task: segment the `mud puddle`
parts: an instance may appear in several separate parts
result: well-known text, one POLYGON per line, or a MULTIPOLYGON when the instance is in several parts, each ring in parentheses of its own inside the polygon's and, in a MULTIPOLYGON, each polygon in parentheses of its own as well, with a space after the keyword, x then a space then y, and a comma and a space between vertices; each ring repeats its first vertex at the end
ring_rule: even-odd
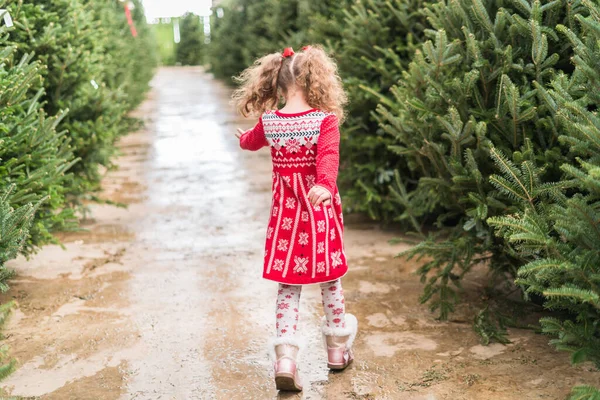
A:
POLYGON ((11 264, 19 273, 2 301, 14 299, 18 305, 4 332, 13 355, 19 360, 20 369, 1 384, 8 395, 47 399, 539 399, 562 399, 576 383, 599 383, 590 366, 569 367, 567 354, 556 352, 547 345, 548 339, 526 330, 510 330, 511 344, 482 347, 472 329, 468 312, 456 316, 453 322, 438 322, 418 300, 422 287, 414 273, 418 265, 392 258, 405 247, 387 243, 395 236, 364 224, 348 224, 345 241, 352 269, 344 280, 348 311, 357 315, 360 329, 356 344, 357 363, 344 373, 328 373, 318 327, 320 301, 318 288, 309 287, 303 293, 300 333, 307 344, 300 364, 306 388, 303 394, 277 394, 273 387, 268 345, 273 330, 276 284, 260 279, 264 232, 270 200, 270 164, 268 152, 240 153, 233 135, 236 126, 250 126, 250 122, 237 119, 228 106, 229 91, 197 68, 161 69, 153 83, 153 92, 137 113, 146 120, 146 128, 121 140, 120 170, 110 172, 105 179, 103 198, 129 204, 127 209, 93 204, 91 219, 83 223, 87 231, 61 235, 67 250, 54 246, 47 247, 29 261, 19 259, 11 264))

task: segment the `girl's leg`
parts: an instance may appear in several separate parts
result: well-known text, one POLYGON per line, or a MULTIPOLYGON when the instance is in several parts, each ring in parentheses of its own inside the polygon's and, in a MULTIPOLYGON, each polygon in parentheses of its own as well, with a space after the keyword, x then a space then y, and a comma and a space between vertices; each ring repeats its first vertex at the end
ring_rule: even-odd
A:
POLYGON ((332 328, 346 328, 345 313, 345 303, 343 290, 341 284, 341 280, 338 280, 321 284, 321 288, 322 302, 325 314, 326 326, 332 328))
POLYGON ((345 309, 345 301, 340 279, 338 280, 321 284, 321 290, 325 315, 322 322, 322 330, 328 354, 328 366, 330 369, 339 370, 345 369, 354 359, 352 349, 352 345, 356 335, 358 322, 353 314, 346 314, 345 309))
POLYGON ((277 338, 286 337, 293 338, 296 332, 296 329, 299 318, 299 305, 302 286, 279 284, 278 296, 276 306, 276 322, 277 338))
POLYGON ((302 286, 287 285, 281 284, 279 286, 276 308, 276 323, 277 337, 274 344, 275 358, 275 382, 278 390, 297 391, 302 391, 302 384, 298 375, 297 366, 297 358, 300 347, 299 342, 295 337, 296 329, 299 317, 299 305, 302 286))

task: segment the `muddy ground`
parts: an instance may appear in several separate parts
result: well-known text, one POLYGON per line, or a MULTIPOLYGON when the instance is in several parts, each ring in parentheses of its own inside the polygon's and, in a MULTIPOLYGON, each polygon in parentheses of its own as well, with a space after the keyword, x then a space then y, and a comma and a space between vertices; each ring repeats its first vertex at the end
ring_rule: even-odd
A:
MULTIPOLYGON (((136 113, 147 122, 145 129, 120 140, 119 170, 107 173, 102 197, 129 205, 127 209, 104 205, 91 205, 92 217, 83 223, 87 231, 61 235, 67 250, 50 245, 29 261, 20 259, 10 264, 19 273, 1 302, 14 299, 18 305, 5 329, 6 341, 21 367, 2 384, 6 395, 51 399, 276 399, 267 343, 273 331, 276 284, 261 279, 263 239, 270 201, 270 163, 268 151, 241 153, 233 136, 236 126, 249 127, 251 122, 237 119, 228 103, 229 90, 199 69, 162 69, 156 76, 150 96, 136 113)), ((318 327, 320 308, 318 287, 305 289, 300 332, 307 344, 300 366, 306 385, 302 395, 280 394, 281 399, 563 399, 575 383, 598 384, 599 378, 590 365, 569 367, 568 355, 549 348, 548 339, 529 330, 510 329, 511 345, 481 346, 471 324, 473 310, 482 305, 462 306, 450 322, 439 322, 417 299, 423 288, 414 272, 418 264, 392 258, 407 246, 388 244, 399 232, 384 232, 367 223, 347 223, 346 246, 352 269, 344 280, 348 310, 359 318, 355 366, 343 373, 328 373, 318 327)), ((474 276, 467 284, 475 300, 486 279, 474 276)))

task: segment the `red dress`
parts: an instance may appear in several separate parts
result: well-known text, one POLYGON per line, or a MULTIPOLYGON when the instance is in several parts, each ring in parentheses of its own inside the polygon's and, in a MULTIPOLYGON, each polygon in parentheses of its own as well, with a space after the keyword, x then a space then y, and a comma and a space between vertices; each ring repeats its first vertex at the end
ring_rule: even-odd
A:
POLYGON ((265 146, 270 146, 273 166, 272 203, 266 239, 263 278, 290 285, 313 284, 336 280, 344 275, 348 269, 343 244, 343 221, 341 201, 336 184, 339 162, 339 143, 340 137, 337 117, 333 114, 313 109, 302 113, 286 114, 276 111, 269 111, 263 114, 256 126, 241 136, 240 145, 243 149, 255 151, 265 146), (331 204, 312 207, 306 193, 316 184, 331 192, 331 204))

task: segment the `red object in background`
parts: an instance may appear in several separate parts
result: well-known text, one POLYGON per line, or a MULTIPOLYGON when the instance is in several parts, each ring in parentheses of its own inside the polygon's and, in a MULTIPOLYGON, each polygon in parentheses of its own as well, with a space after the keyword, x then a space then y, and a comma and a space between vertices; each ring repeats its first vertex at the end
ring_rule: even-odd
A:
POLYGON ((131 11, 128 4, 126 2, 124 5, 126 17, 127 17, 127 20, 130 27, 131 33, 133 37, 137 37, 137 31, 135 27, 131 12, 131 11))

